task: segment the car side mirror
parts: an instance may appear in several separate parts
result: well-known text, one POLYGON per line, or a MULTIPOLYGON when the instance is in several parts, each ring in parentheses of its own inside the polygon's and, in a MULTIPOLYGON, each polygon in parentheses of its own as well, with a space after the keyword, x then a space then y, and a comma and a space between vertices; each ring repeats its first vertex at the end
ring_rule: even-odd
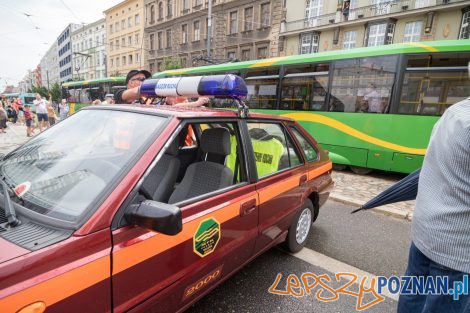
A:
POLYGON ((127 220, 132 224, 136 225, 158 232, 168 235, 175 235, 182 231, 182 216, 180 208, 170 204, 150 200, 146 200, 138 205, 132 206, 129 212, 126 213, 127 220))

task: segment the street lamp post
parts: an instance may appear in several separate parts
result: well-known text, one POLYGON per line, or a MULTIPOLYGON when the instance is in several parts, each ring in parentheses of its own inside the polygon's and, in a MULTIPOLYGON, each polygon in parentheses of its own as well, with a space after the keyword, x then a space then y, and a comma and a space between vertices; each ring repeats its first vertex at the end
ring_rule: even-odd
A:
POLYGON ((208 19, 207 42, 207 56, 210 57, 211 51, 211 42, 212 24, 212 0, 208 0, 208 19))

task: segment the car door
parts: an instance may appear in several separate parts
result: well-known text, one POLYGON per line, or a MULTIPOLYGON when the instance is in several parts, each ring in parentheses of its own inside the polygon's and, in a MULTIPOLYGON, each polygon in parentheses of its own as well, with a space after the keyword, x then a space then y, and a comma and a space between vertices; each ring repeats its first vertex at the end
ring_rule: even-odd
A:
MULTIPOLYGON (((257 236, 258 214, 258 199, 255 185, 249 182, 244 153, 244 143, 241 139, 238 122, 234 120, 218 120, 216 124, 205 121, 191 122, 192 126, 196 129, 203 123, 212 127, 224 127, 231 125, 231 134, 236 140, 230 144, 238 155, 240 173, 231 186, 176 203, 181 209, 183 220, 182 231, 173 237, 150 231, 141 227, 126 225, 112 231, 113 239, 113 299, 116 312, 132 309, 136 311, 151 309, 155 312, 172 312, 189 305, 214 287, 226 277, 243 265, 252 257, 257 236)), ((178 140, 177 134, 169 140, 178 140)), ((199 142, 196 146, 201 147, 199 142)))
POLYGON ((255 162, 258 179, 256 189, 259 194, 259 236, 256 243, 255 252, 258 253, 270 247, 274 243, 283 241, 296 211, 302 203, 302 199, 306 189, 303 185, 307 180, 303 161, 301 156, 294 144, 283 123, 279 121, 257 120, 247 121, 250 141, 253 149, 253 158, 255 162))

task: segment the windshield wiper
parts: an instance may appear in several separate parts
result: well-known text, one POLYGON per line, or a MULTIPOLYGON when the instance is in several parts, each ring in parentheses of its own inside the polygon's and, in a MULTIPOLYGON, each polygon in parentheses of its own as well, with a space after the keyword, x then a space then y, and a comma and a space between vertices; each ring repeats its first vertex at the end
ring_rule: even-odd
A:
POLYGON ((0 179, 0 183, 1 183, 3 188, 4 202, 4 207, 5 213, 7 220, 7 225, 14 227, 19 226, 21 223, 19 219, 17 219, 14 206, 12 202, 8 191, 9 187, 6 182, 2 179, 0 179))

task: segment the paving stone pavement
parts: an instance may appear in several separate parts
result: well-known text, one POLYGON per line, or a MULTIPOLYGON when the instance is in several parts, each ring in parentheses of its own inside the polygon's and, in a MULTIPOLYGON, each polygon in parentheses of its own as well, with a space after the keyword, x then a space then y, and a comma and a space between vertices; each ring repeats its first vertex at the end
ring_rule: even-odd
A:
MULTIPOLYGON (((332 176, 335 183, 335 187, 329 196, 333 200, 359 207, 378 194, 407 175, 401 174, 381 172, 377 172, 367 175, 359 175, 346 171, 334 171, 332 176)), ((404 201, 406 202, 395 203, 371 209, 384 214, 406 219, 411 220, 412 218, 415 201, 404 201)), ((355 214, 361 214, 360 211, 355 214)))
MULTIPOLYGON (((0 133, 0 153, 5 154, 13 150, 17 147, 28 141, 29 137, 27 137, 26 132, 26 126, 18 124, 20 123, 14 124, 8 122, 7 125, 6 133, 0 133)), ((38 131, 36 129, 36 134, 38 131)))
MULTIPOLYGON (((333 177, 335 183, 335 187, 330 195, 331 199, 337 201, 358 207, 363 204, 406 175, 378 172, 367 175, 358 175, 348 171, 333 171, 333 177)), ((0 153, 6 154, 25 142, 29 139, 26 135, 26 129, 24 125, 8 123, 7 134, 0 134, 0 153)), ((413 210, 415 201, 408 201, 379 207, 373 210, 381 213, 401 218, 412 219, 413 210)), ((360 212, 355 214, 361 214, 360 212)))

